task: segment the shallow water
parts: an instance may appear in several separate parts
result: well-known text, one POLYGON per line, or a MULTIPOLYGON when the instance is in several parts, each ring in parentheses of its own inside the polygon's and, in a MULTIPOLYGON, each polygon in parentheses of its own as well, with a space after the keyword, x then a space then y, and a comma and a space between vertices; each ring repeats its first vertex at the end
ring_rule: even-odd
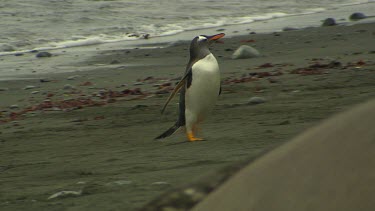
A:
POLYGON ((172 35, 191 30, 237 24, 250 23, 255 21, 273 19, 298 14, 311 14, 351 4, 358 4, 371 2, 367 0, 302 0, 297 3, 293 0, 286 0, 282 1, 276 0, 240 0, 230 1, 208 0, 179 0, 169 1, 163 0, 155 1, 141 0, 137 1, 125 0, 23 0, 9 1, 1 0, 0 5, 0 29, 0 56, 7 52, 37 49, 48 49, 74 47, 84 45, 90 45, 128 40, 137 40, 145 34, 150 34, 151 37, 172 35))

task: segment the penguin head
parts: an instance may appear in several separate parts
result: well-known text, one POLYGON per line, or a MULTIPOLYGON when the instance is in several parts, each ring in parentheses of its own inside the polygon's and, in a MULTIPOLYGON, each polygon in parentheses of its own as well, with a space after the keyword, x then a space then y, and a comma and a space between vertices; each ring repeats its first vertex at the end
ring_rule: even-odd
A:
POLYGON ((194 58, 202 58, 209 54, 210 53, 209 48, 210 44, 211 44, 215 41, 225 36, 224 32, 219 34, 216 34, 211 36, 203 35, 196 36, 191 42, 190 49, 190 55, 191 59, 194 58))

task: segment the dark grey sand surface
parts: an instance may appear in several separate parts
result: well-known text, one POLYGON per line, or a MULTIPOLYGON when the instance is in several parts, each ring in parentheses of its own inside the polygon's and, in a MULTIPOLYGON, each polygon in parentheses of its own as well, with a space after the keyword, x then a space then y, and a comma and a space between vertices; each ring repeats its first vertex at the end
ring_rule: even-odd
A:
MULTIPOLYGON (((71 59, 71 66, 57 67, 88 71, 33 76, 28 80, 0 81, 0 150, 0 210, 134 210, 142 207, 163 193, 191 184, 210 185, 209 191, 238 166, 287 141, 311 126, 319 124, 323 119, 349 108, 354 105, 375 97, 375 23, 315 28, 271 34, 255 34, 225 39, 223 44, 215 44, 211 50, 218 59, 222 72, 223 92, 213 113, 202 126, 200 135, 208 141, 188 143, 182 131, 160 142, 152 139, 174 124, 177 114, 176 100, 168 107, 165 116, 160 116, 160 110, 170 90, 183 72, 188 59, 188 43, 180 43, 164 49, 140 49, 109 51, 99 51, 93 56, 83 61, 63 54, 37 60, 29 64, 19 64, 38 71, 38 67, 50 66, 61 59, 71 59), (244 44, 253 46, 261 52, 262 57, 232 61, 231 55, 236 48, 244 44), (265 98, 267 102, 255 105, 248 104, 249 99, 254 96, 265 98), (48 198, 61 191, 72 191, 64 197, 48 198)), ((203 197, 203 193, 198 196, 188 191, 195 203, 203 197)), ((155 202, 148 207, 156 206, 155 202)))

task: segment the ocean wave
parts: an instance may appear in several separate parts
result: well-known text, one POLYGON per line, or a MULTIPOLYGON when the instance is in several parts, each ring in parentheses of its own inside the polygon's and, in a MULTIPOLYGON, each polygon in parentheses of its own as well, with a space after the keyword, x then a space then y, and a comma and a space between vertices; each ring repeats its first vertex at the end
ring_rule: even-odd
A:
MULTIPOLYGON (((139 40, 143 38, 148 38, 145 35, 152 37, 163 37, 177 35, 186 31, 191 31, 212 28, 218 28, 232 25, 247 24, 260 21, 265 21, 273 19, 299 15, 305 15, 318 13, 326 11, 329 8, 319 7, 307 8, 289 13, 273 11, 262 14, 249 15, 244 13, 245 15, 235 14, 224 16, 211 16, 195 18, 181 19, 176 19, 174 23, 170 22, 145 24, 140 23, 135 27, 122 28, 121 26, 112 26, 107 28, 99 28, 101 33, 99 34, 94 34, 99 31, 91 30, 92 35, 85 36, 79 35, 53 42, 47 40, 43 43, 34 43, 33 47, 29 46, 29 49, 18 49, 21 47, 14 46, 10 43, 2 43, 3 47, 0 46, 0 56, 37 51, 70 48, 82 46, 96 45, 108 43, 139 40), (134 31, 134 33, 122 33, 125 29, 134 31)), ((363 0, 353 2, 353 4, 359 4, 364 3, 363 0)), ((272 9, 281 11, 277 7, 272 9)), ((369 0, 368 2, 374 2, 374 0, 369 0)), ((23 46, 23 48, 27 48, 27 46, 23 46)))

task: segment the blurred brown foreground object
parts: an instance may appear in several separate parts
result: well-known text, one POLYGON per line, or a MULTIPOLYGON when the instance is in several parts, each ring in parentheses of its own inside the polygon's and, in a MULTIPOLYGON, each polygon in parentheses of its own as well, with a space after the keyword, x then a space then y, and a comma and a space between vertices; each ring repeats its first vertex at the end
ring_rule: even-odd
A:
POLYGON ((273 210, 283 211, 300 210, 308 211, 313 210, 341 210, 339 211, 350 210, 356 211, 375 210, 375 99, 331 118, 319 125, 305 132, 286 144, 274 150, 248 165, 219 187, 193 208, 194 211, 223 210, 249 211, 254 210, 258 211, 273 210))

